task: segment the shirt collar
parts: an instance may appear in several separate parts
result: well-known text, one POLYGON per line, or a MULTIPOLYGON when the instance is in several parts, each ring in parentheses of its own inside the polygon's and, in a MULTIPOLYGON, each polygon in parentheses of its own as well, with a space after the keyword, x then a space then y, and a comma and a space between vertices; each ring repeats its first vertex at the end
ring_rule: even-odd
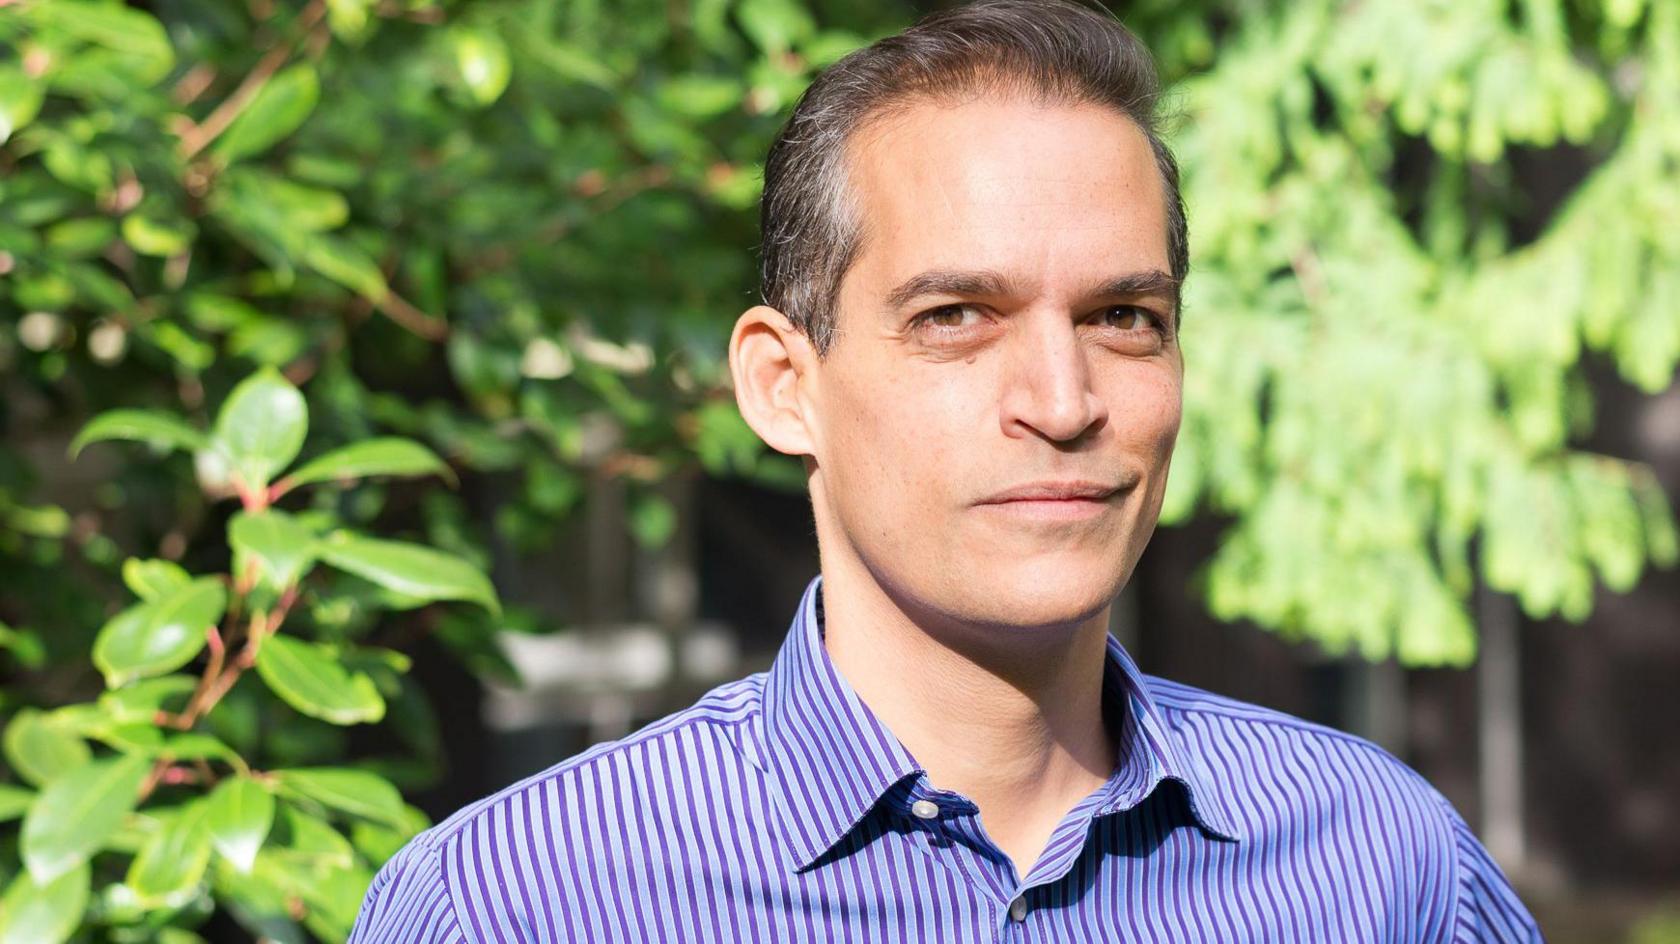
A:
MULTIPOLYGON (((895 785, 925 772, 899 740, 879 721, 833 665, 822 643, 820 575, 808 584, 783 646, 766 676, 763 699, 764 763, 773 785, 773 801, 795 870, 805 870, 850 832, 895 785)), ((1163 779, 1179 779, 1189 791, 1191 812, 1205 829, 1227 839, 1242 839, 1223 797, 1213 790, 1210 773, 1174 737, 1162 718, 1134 662, 1114 637, 1108 636, 1103 708, 1120 726, 1120 764, 1094 814, 1116 812, 1131 808, 1148 796, 1163 779)))

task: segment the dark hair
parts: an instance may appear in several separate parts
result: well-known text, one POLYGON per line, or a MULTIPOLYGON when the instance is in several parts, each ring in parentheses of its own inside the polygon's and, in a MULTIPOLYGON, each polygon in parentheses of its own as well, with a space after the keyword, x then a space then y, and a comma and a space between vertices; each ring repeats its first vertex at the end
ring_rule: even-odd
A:
POLYGON ((988 92, 1026 94, 1041 103, 1089 103, 1110 106, 1135 122, 1148 138, 1165 186, 1171 274, 1181 282, 1188 270, 1187 230, 1176 162, 1160 137, 1156 111, 1160 84, 1148 49, 1111 14, 1064 0, 980 0, 927 16, 907 30, 849 54, 819 74, 803 95, 768 153, 761 204, 761 291, 764 303, 784 312, 822 355, 833 341, 836 301, 842 277, 860 252, 863 233, 847 177, 845 154, 848 141, 867 122, 923 100, 947 101, 988 92))

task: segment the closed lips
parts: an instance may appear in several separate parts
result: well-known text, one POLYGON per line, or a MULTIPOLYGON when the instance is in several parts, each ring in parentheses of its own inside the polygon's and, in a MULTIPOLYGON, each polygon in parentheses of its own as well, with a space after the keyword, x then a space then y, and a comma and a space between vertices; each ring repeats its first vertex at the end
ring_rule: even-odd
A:
POLYGON ((1011 502, 1042 501, 1103 501, 1120 490, 1120 486, 1086 481, 1070 482, 1051 482, 1031 483, 1002 491, 983 500, 980 504, 995 504, 1011 502))

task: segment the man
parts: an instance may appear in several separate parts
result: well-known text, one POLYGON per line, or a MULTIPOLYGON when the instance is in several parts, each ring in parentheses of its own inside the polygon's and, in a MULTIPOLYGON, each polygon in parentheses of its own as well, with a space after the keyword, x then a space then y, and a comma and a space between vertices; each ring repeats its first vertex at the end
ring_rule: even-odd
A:
POLYGON ((481 800, 413 840, 375 878, 353 942, 614 941, 1501 941, 1538 939, 1533 921, 1453 807, 1415 773, 1367 741, 1141 673, 1106 630, 1110 603, 1129 577, 1156 524, 1181 411, 1178 289, 1189 267, 1176 167, 1153 130, 1156 80, 1146 51, 1108 15, 1069 3, 993 0, 938 14, 831 67, 807 92, 768 157, 763 200, 764 304, 740 316, 728 351, 741 413, 772 448, 804 457, 822 562, 771 670, 715 689, 692 707, 481 800))

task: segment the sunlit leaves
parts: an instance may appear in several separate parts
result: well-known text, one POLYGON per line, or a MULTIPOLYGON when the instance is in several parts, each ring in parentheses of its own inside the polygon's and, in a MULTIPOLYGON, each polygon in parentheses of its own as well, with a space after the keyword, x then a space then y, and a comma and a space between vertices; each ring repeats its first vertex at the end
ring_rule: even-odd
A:
POLYGON ((276 770, 273 774, 280 789, 287 794, 317 802, 330 809, 391 826, 400 826, 406 818, 400 794, 390 783, 375 774, 344 768, 276 770))
POLYGON ((285 477, 286 482, 293 486, 329 481, 346 481, 375 476, 410 476, 438 474, 453 478, 449 468, 430 450, 413 441, 394 437, 378 437, 339 448, 305 463, 285 477))
POLYGON ((147 255, 165 257, 176 255, 188 249, 194 234, 192 225, 184 222, 169 221, 142 213, 134 213, 124 218, 120 228, 123 238, 135 251, 147 255))
POLYGON ((43 99, 41 83, 28 77, 21 69, 9 66, 0 66, 0 144, 4 144, 11 135, 34 119, 38 112, 43 99))
POLYGON ((49 880, 40 881, 30 871, 20 871, 12 880, 0 902, 0 944, 58 944, 69 939, 79 926, 90 897, 90 867, 84 862, 67 869, 49 880))
POLYGON ((183 893, 191 890, 203 876, 211 858, 211 836, 204 803, 192 802, 161 815, 162 825, 151 834, 131 861, 126 880, 142 906, 156 906, 171 903, 183 893))
POLYGON ((107 622, 95 642, 92 659, 105 675, 108 687, 116 688, 135 678, 167 673, 187 664, 206 644, 206 631, 220 620, 227 605, 227 589, 217 577, 202 577, 124 610, 107 622))
POLYGON ((337 724, 352 724, 377 721, 384 716, 385 703, 367 674, 347 671, 330 647, 303 641, 281 635, 268 639, 258 654, 256 668, 263 681, 279 696, 299 712, 337 724))
POLYGON ((311 113, 319 97, 319 81, 313 67, 307 63, 299 63, 282 70, 266 83, 215 144, 214 151, 222 159, 229 162, 260 153, 295 130, 311 113))
POLYGON ((123 755, 90 761, 49 781, 25 818, 22 833, 21 852, 25 864, 36 882, 46 883, 81 864, 121 825, 123 819, 138 801, 138 790, 150 764, 146 757, 123 755))
POLYGON ((464 560, 422 545, 367 537, 339 530, 323 538, 318 547, 323 561, 399 594, 421 600, 458 600, 476 603, 493 611, 499 611, 499 604, 493 587, 483 573, 464 560))
POLYGON ((115 689, 108 690, 99 697, 98 705, 115 722, 121 724, 153 723, 158 711, 178 707, 196 687, 197 681, 194 677, 178 674, 139 680, 115 689))
POLYGON ((507 86, 510 77, 511 67, 508 49, 499 36, 485 29, 455 28, 449 32, 459 74, 474 101, 481 106, 495 102, 507 86))
POLYGON ((261 785, 247 778, 235 777, 222 781, 205 801, 205 820, 213 847, 239 871, 249 872, 273 822, 275 807, 273 795, 261 785))
POLYGON ((264 368, 242 381, 234 388, 218 414, 214 431, 214 446, 230 463, 236 477, 246 488, 265 488, 274 475, 290 463, 297 455, 307 431, 307 408, 300 392, 272 368, 264 368))
POLYGON ((104 413, 89 422, 73 440, 70 448, 73 456, 89 443, 108 440, 123 440, 145 442, 161 448, 194 450, 203 448, 207 441, 204 434, 174 415, 157 411, 133 409, 120 409, 104 413))
POLYGON ((781 52, 811 37, 815 32, 815 23, 804 5, 793 0, 744 0, 736 6, 736 16, 743 31, 761 48, 769 52, 781 52))
MULTIPOLYGON (((1671 383, 1680 345, 1673 228, 1635 214, 1619 227, 1602 226, 1630 206, 1680 206, 1680 188, 1657 166, 1680 155, 1649 130, 1675 117, 1638 122, 1534 242, 1509 252, 1504 208, 1463 187, 1473 165, 1502 161, 1506 145, 1586 141, 1616 106, 1602 75, 1582 65, 1556 17, 1496 22, 1467 7, 1436 7, 1423 16, 1402 2, 1291 9, 1273 21, 1256 19, 1232 32, 1211 70, 1182 85, 1189 114, 1176 139, 1192 218, 1196 272, 1187 287, 1185 410, 1162 520, 1176 521, 1207 508, 1237 519, 1205 573, 1209 605, 1222 618, 1246 618, 1329 651, 1424 664, 1464 664, 1476 652, 1467 601, 1477 579, 1516 597, 1530 616, 1585 617, 1598 588, 1630 589, 1675 533, 1670 516, 1640 514, 1659 492, 1637 465, 1570 452, 1593 410, 1578 364, 1589 347, 1613 353, 1625 377, 1654 391, 1671 383), (1427 202, 1415 227, 1394 176, 1397 149, 1414 134, 1429 142, 1427 202)), ((1680 58, 1648 49, 1653 69, 1680 58)))
POLYGON ((44 785, 63 773, 81 766, 91 759, 91 754, 84 740, 68 725, 37 709, 26 707, 17 711, 7 725, 3 739, 4 753, 8 766, 27 782, 39 786, 44 785))
POLYGON ((125 585, 137 596, 143 600, 150 601, 187 585, 192 579, 186 570, 170 560, 130 558, 123 563, 122 574, 125 585))
POLYGON ((282 590, 294 585, 308 570, 315 560, 315 535, 292 516, 277 509, 267 509, 260 512, 238 512, 228 522, 228 542, 234 553, 236 574, 243 574, 254 567, 258 577, 273 589, 282 590))
POLYGON ((0 822, 8 822, 22 817, 35 798, 35 792, 28 789, 10 784, 0 784, 0 822))
POLYGON ((111 82, 117 75, 143 85, 161 79, 175 65, 174 52, 166 32, 158 20, 143 11, 84 0, 56 0, 33 12, 38 26, 98 48, 99 52, 87 51, 67 60, 53 76, 55 83, 80 93, 106 94, 118 90, 111 82))

